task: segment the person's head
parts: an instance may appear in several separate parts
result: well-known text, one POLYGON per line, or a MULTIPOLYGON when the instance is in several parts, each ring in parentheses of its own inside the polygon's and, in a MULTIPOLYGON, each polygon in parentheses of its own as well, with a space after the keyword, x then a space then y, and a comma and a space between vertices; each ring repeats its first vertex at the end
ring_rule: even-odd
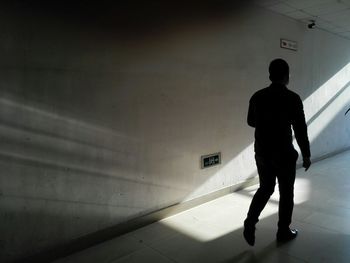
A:
POLYGON ((269 75, 270 80, 274 83, 278 83, 286 85, 289 83, 289 66, 287 62, 284 60, 279 58, 277 59, 272 60, 269 66, 269 71, 270 77, 269 75))

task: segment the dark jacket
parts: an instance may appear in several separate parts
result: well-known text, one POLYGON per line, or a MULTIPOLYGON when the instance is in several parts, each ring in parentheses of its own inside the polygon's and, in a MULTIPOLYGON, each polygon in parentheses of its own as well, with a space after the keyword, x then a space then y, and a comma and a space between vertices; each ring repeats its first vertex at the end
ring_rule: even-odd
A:
POLYGON ((310 157, 310 147, 307 132, 307 125, 306 125, 302 102, 299 95, 291 91, 281 84, 273 84, 268 87, 258 91, 251 97, 250 101, 247 121, 250 126, 255 127, 255 153, 260 156, 281 156, 293 154, 295 151, 292 142, 292 126, 298 144, 302 153, 303 157, 310 157))

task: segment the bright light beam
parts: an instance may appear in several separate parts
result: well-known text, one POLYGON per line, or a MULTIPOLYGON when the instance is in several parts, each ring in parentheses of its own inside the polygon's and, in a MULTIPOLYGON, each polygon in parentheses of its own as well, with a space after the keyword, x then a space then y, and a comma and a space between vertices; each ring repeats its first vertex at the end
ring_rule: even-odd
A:
POLYGON ((318 114, 321 109, 335 96, 349 83, 350 79, 350 63, 349 63, 340 70, 320 87, 307 98, 303 101, 306 119, 308 121, 313 118, 317 114, 318 114))
MULTIPOLYGON (((309 125, 308 129, 310 142, 314 141, 317 137, 343 108, 345 104, 349 104, 349 90, 346 88, 350 80, 350 63, 349 63, 341 69, 307 98, 303 101, 306 120, 308 121, 309 125)), ((254 154, 254 144, 252 143, 246 147, 243 151, 225 165, 220 170, 204 183, 195 189, 184 201, 187 201, 204 194, 217 191, 218 189, 225 188, 230 185, 239 184, 256 175, 256 170, 254 154), (224 181, 224 187, 220 182, 224 181)), ((295 148, 300 152, 299 148, 294 140, 295 148)))

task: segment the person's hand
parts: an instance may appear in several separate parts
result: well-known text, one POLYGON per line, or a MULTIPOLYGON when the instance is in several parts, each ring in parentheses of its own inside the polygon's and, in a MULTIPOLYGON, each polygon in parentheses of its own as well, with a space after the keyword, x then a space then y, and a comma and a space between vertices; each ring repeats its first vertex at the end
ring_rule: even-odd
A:
POLYGON ((307 171, 311 165, 311 161, 309 157, 305 157, 304 159, 303 157, 303 166, 305 169, 305 171, 307 171))

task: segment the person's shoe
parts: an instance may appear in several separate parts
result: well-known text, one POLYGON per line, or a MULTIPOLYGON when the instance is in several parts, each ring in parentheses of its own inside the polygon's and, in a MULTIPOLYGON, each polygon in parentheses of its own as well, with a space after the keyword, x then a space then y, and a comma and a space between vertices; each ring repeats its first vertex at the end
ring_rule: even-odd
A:
POLYGON ((255 227, 253 226, 254 227, 249 226, 245 226, 244 228, 243 235, 246 241, 250 246, 254 246, 255 242, 255 227))
POLYGON ((288 229, 286 230, 278 230, 277 233, 276 237, 278 242, 286 242, 292 240, 296 238, 298 234, 298 230, 296 229, 288 229))

